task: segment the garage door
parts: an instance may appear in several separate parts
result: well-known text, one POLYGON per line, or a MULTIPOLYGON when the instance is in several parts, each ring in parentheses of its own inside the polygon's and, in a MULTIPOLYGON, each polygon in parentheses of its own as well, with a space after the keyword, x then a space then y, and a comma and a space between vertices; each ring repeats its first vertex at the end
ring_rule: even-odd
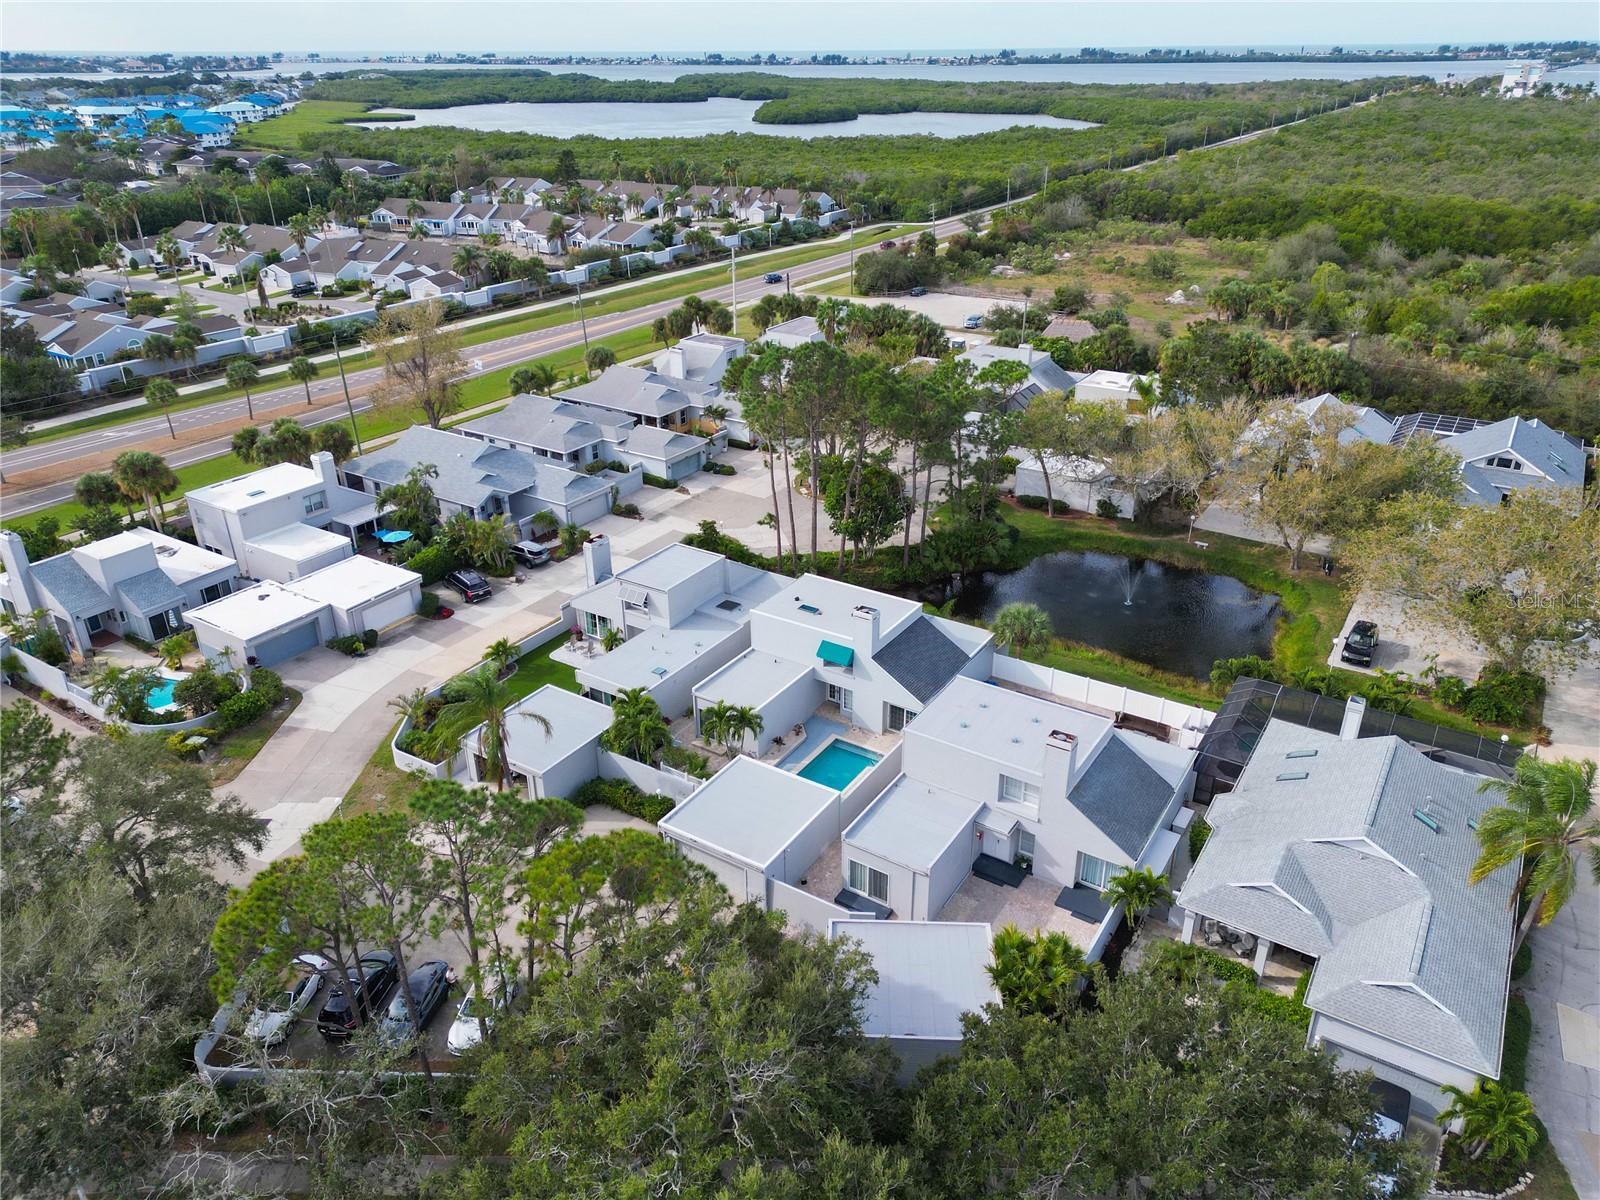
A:
POLYGON ((319 644, 318 623, 313 619, 291 629, 255 644, 254 654, 260 666, 273 666, 307 650, 314 648, 319 644))
POLYGON ((381 630, 415 612, 417 598, 408 590, 396 596, 371 604, 355 614, 354 624, 357 629, 381 630))
POLYGON ((569 516, 572 523, 582 525, 591 521, 596 521, 610 512, 610 502, 609 493, 605 492, 572 505, 569 510, 569 516))

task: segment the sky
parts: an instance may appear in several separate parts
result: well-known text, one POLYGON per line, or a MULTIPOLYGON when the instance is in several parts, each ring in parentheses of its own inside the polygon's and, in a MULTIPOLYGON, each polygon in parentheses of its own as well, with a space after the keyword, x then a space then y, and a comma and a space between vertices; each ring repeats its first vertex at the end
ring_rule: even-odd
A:
POLYGON ((706 52, 919 52, 939 50, 1110 47, 1405 45, 1558 39, 1600 40, 1600 7, 1592 0, 1276 0, 1270 3, 1234 3, 1203 0, 1120 0, 1116 3, 1018 0, 733 0, 710 2, 579 0, 436 0, 432 4, 375 0, 117 0, 3 0, 0 4, 0 47, 17 51, 225 53, 443 52, 676 54, 706 52))

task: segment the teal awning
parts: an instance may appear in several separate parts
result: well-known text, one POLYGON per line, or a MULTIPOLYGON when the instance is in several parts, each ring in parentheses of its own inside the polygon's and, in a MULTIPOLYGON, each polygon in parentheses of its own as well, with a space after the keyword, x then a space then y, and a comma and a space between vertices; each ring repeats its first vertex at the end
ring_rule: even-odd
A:
POLYGON ((827 640, 822 640, 819 645, 817 655, 824 663, 839 667, 849 667, 853 660, 853 649, 827 640))

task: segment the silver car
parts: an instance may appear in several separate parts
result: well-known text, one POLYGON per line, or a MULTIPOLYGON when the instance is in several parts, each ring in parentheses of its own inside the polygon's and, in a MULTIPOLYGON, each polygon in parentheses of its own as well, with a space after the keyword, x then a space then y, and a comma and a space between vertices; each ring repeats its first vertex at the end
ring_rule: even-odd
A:
POLYGON ((472 985, 460 1003, 447 1037, 447 1048, 452 1055, 460 1056, 479 1044, 484 1026, 492 1032, 495 1021, 499 1014, 510 1006, 520 992, 520 982, 514 980, 497 987, 491 987, 480 1000, 478 985, 472 985))
POLYGON ((296 1021, 308 1010, 324 988, 322 971, 331 969, 331 963, 318 955, 302 955, 295 960, 296 964, 308 968, 309 973, 253 1010, 246 1023, 245 1036, 268 1049, 274 1048, 286 1041, 296 1021))

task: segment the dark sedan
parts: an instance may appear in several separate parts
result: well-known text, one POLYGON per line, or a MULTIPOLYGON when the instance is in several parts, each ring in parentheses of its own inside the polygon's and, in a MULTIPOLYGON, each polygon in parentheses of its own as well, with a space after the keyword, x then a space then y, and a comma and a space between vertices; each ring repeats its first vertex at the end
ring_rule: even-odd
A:
POLYGON ((396 981, 397 970, 394 956, 387 951, 377 950, 364 953, 350 974, 354 982, 355 999, 353 1004, 342 983, 335 987, 319 1014, 317 1024, 319 1032, 331 1041, 348 1039, 363 1024, 377 1015, 396 981))
POLYGON ((397 989, 381 1022, 381 1032, 386 1041, 402 1043, 412 1038, 411 1015, 407 1008, 407 992, 416 1015, 417 1028, 424 1029, 445 1003, 454 981, 448 964, 438 959, 421 964, 409 974, 405 990, 397 989))

